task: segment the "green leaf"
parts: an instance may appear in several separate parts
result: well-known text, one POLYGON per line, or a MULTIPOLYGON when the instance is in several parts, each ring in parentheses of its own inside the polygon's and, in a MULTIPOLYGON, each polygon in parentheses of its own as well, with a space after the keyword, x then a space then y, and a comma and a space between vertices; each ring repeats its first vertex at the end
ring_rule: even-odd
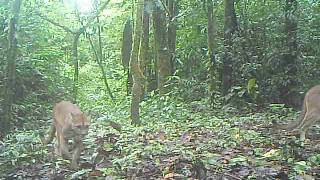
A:
POLYGON ((237 165, 238 164, 243 165, 247 164, 246 161, 247 163, 247 158, 244 156, 238 155, 240 156, 238 156, 234 158, 230 159, 230 164, 233 165, 237 165))
POLYGON ((309 165, 308 166, 306 161, 300 161, 295 163, 294 164, 294 170, 299 174, 303 173, 310 169, 311 168, 309 165))
POLYGON ((256 83, 256 78, 253 78, 249 80, 247 84, 247 90, 249 94, 252 94, 255 89, 257 84, 256 83))

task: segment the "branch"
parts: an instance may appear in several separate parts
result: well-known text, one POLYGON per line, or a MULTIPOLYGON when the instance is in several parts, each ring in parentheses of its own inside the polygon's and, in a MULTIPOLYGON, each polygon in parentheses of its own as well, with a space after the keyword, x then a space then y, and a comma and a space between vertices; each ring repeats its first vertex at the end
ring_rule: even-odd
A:
POLYGON ((87 24, 83 25, 82 24, 83 28, 85 28, 91 24, 93 21, 94 23, 94 21, 100 14, 105 8, 109 3, 111 0, 108 0, 103 4, 102 5, 98 10, 96 13, 96 15, 89 18, 87 22, 89 22, 87 24))
POLYGON ((111 0, 107 0, 100 8, 97 12, 95 16, 93 16, 89 19, 87 24, 85 25, 81 25, 84 27, 82 27, 78 30, 76 32, 72 30, 66 26, 60 24, 44 16, 38 12, 36 12, 37 15, 44 20, 45 20, 56 26, 61 28, 67 32, 74 34, 80 34, 84 32, 85 28, 91 24, 97 16, 101 15, 100 14, 104 9, 110 1, 111 0))
POLYGON ((163 1, 164 0, 160 0, 161 3, 165 10, 168 14, 170 16, 171 16, 170 12, 167 7, 163 1))
MULTIPOLYGON (((177 19, 185 15, 190 9, 191 8, 187 8, 186 10, 180 13, 172 18, 171 21, 172 22, 176 21, 177 19)), ((190 14, 190 13, 189 12, 189 14, 190 14)))
POLYGON ((45 20, 56 26, 57 26, 61 28, 67 32, 74 34, 76 33, 69 28, 54 21, 44 16, 37 12, 36 14, 41 18, 44 20, 45 20))

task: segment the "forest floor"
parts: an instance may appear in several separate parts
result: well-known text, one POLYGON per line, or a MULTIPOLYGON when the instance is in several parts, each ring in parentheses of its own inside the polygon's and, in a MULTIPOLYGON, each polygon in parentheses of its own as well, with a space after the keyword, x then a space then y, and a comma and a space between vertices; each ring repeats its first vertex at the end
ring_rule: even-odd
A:
POLYGON ((220 179, 224 180, 257 179, 320 179, 320 137, 313 128, 309 133, 309 140, 302 144, 298 139, 297 133, 293 133, 272 130, 271 120, 295 119, 297 113, 289 111, 280 116, 270 110, 263 112, 242 111, 229 107, 213 111, 202 102, 192 102, 187 105, 180 103, 165 103, 159 106, 151 103, 142 106, 142 126, 136 127, 131 125, 127 111, 128 107, 116 108, 100 115, 92 116, 92 123, 89 134, 85 140, 86 148, 81 158, 79 171, 69 169, 70 162, 57 157, 53 153, 53 144, 46 147, 41 146, 39 132, 44 129, 36 131, 32 130, 18 131, 12 134, 2 141, 0 145, 0 178, 9 179, 220 179), (121 124, 121 132, 117 131, 108 124, 110 120, 121 124))

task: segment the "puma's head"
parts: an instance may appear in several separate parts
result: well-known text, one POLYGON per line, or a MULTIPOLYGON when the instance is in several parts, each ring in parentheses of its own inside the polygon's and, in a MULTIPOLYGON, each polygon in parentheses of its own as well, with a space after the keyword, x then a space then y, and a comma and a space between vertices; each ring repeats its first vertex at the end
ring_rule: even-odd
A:
POLYGON ((73 124, 72 122, 72 128, 76 135, 77 134, 83 136, 87 135, 88 134, 89 126, 90 123, 87 117, 84 113, 79 113, 77 114, 71 113, 72 120, 73 124))

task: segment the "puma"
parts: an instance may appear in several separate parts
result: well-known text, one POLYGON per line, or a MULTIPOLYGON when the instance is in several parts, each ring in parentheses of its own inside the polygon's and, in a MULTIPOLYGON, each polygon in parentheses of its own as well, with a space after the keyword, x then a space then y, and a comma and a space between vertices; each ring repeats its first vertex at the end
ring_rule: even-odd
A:
POLYGON ((318 85, 313 87, 305 94, 302 110, 298 121, 292 124, 288 125, 279 125, 275 124, 276 129, 294 130, 298 130, 300 134, 300 140, 303 141, 305 140, 307 131, 309 127, 313 125, 318 121, 320 120, 320 85, 318 85))
POLYGON ((54 106, 53 113, 53 122, 51 125, 49 133, 49 137, 45 140, 43 142, 45 145, 49 143, 53 140, 54 136, 56 136, 57 142, 55 149, 55 153, 60 156, 66 159, 71 159, 71 168, 78 168, 78 163, 83 146, 82 140, 88 133, 90 123, 86 115, 82 112, 78 106, 67 101, 61 101, 54 106), (70 153, 68 145, 68 140, 72 140, 73 146, 73 154, 70 153))

